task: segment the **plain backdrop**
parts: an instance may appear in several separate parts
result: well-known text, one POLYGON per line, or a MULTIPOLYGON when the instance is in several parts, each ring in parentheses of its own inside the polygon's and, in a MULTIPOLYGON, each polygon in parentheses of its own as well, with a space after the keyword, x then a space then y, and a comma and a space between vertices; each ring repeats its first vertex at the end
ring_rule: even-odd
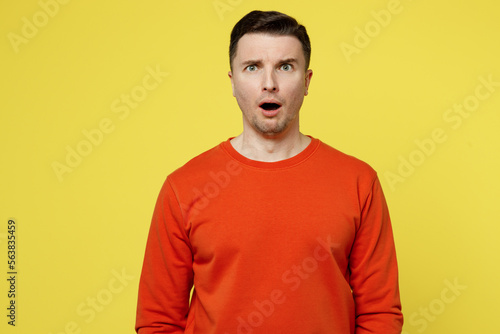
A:
POLYGON ((264 1, 258 0, 148 1, 144 2, 35 0, 0 4, 1 103, 0 120, 0 251, 4 273, 7 277, 8 219, 13 218, 17 225, 16 327, 8 325, 8 280, 0 279, 1 333, 78 334, 133 333, 138 284, 147 232, 158 192, 167 175, 196 155, 241 132, 241 113, 231 93, 228 56, 229 34, 234 24, 251 9, 278 10, 289 14, 306 26, 312 42, 312 82, 301 112, 302 131, 363 160, 377 170, 389 204, 398 254, 405 333, 499 333, 500 327, 496 321, 500 296, 499 178, 500 122, 500 4, 489 0, 379 0, 360 3, 349 1, 264 1))

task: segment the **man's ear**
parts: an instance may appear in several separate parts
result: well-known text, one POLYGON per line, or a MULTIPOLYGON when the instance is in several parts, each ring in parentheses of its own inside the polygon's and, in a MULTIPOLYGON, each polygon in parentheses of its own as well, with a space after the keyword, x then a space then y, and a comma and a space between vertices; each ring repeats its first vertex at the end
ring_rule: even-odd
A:
POLYGON ((313 71, 310 69, 309 68, 306 72, 305 77, 305 94, 303 95, 307 96, 308 94, 308 88, 312 77, 313 71))
POLYGON ((232 91, 234 97, 235 95, 234 84, 232 76, 232 72, 230 71, 229 70, 228 75, 231 81, 232 91))

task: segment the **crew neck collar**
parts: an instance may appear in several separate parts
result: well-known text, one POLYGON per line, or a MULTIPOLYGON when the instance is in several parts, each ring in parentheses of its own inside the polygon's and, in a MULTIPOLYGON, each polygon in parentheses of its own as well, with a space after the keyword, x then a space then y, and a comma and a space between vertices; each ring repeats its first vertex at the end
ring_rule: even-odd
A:
POLYGON ((311 141, 306 148, 294 156, 283 160, 272 162, 267 162, 249 159, 241 154, 234 148, 229 141, 235 137, 231 137, 227 140, 221 143, 221 148, 234 159, 243 164, 252 167, 256 168, 273 170, 274 169, 280 169, 292 167, 301 163, 308 159, 316 150, 319 146, 320 140, 309 136, 307 136, 311 138, 311 141))

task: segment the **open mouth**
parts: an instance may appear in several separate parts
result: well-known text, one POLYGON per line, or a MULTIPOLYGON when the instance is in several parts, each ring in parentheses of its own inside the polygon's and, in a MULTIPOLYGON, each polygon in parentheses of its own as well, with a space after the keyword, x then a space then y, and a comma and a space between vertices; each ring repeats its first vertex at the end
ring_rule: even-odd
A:
POLYGON ((264 103, 260 105, 261 108, 267 111, 273 111, 278 109, 282 106, 280 104, 274 103, 264 103))

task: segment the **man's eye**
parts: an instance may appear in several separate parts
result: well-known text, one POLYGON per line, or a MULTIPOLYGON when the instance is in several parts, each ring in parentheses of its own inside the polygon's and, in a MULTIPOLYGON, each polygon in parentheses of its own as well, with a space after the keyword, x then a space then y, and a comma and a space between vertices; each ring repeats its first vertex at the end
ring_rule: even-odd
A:
POLYGON ((290 71, 292 70, 292 66, 289 64, 283 64, 281 67, 282 70, 286 71, 290 71))
POLYGON ((247 70, 250 71, 255 71, 257 69, 256 65, 249 65, 248 67, 247 65, 247 70))

